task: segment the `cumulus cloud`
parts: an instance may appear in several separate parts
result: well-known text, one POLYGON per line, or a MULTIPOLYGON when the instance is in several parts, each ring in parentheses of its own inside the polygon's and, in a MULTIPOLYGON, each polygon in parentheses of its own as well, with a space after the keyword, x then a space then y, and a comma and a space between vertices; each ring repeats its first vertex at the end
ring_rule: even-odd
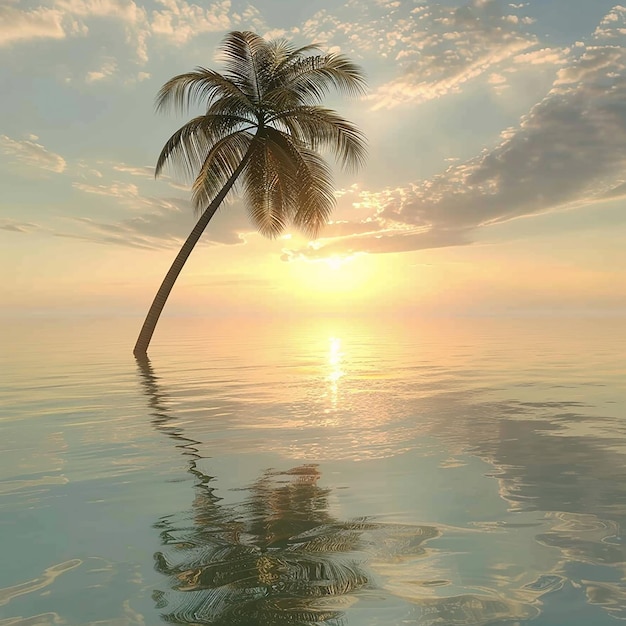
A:
POLYGON ((12 5, 0 5, 0 47, 9 45, 21 41, 46 38, 55 39, 61 39, 65 37, 65 31, 62 24, 63 13, 59 10, 40 7, 30 10, 21 10, 12 5))
MULTIPOLYGON (((51 7, 41 6, 31 9, 23 9, 13 6, 0 6, 0 45, 8 45, 45 37, 50 38, 63 39, 69 36, 84 36, 88 34, 91 21, 104 18, 114 20, 124 28, 127 42, 135 49, 137 62, 147 62, 147 39, 150 34, 150 24, 148 20, 146 10, 131 0, 52 0, 51 7)), ((99 78, 94 74, 93 79, 99 78)))
MULTIPOLYGON (((147 40, 149 36, 148 17, 146 9, 138 5, 132 0, 55 0, 55 8, 63 13, 66 22, 72 24, 72 33, 76 35, 86 35, 89 31, 90 23, 94 20, 102 19, 115 20, 124 30, 127 43, 134 49, 135 59, 138 63, 146 63, 148 59, 147 46, 147 40)), ((90 73, 87 78, 89 83, 110 76, 115 69, 116 60, 106 57, 103 59, 104 71, 100 70, 90 73)))
POLYGON ((48 171, 56 173, 62 173, 66 168, 66 161, 59 155, 49 151, 42 145, 37 142, 37 138, 33 136, 26 140, 16 140, 4 135, 0 135, 0 149, 17 163, 25 165, 29 167, 48 171))
POLYGON ((129 23, 135 23, 143 20, 145 13, 145 9, 141 8, 132 0, 56 0, 55 6, 66 13, 76 17, 113 17, 129 23))
MULTIPOLYGON (((13 44, 44 37, 61 39, 70 36, 86 36, 94 24, 104 19, 115 28, 121 28, 127 44, 133 51, 133 62, 142 66, 149 60, 148 45, 150 40, 165 39, 180 46, 193 38, 209 32, 223 32, 230 29, 235 22, 243 22, 245 16, 232 14, 230 0, 217 0, 205 6, 184 0, 159 0, 156 9, 149 9, 131 0, 51 0, 50 6, 41 6, 31 9, 24 9, 9 5, 0 7, 0 46, 13 44)), ((87 82, 93 82, 111 76, 118 62, 104 57, 102 69, 91 71, 87 76, 87 82)), ((150 76, 145 71, 133 75, 135 80, 143 80, 150 76)))
MULTIPOLYGON (((101 58, 101 67, 88 73, 87 82, 94 82, 111 76, 118 66, 130 61, 142 67, 149 60, 149 46, 164 41, 180 46, 207 33, 222 33, 233 28, 251 29, 271 37, 301 38, 321 43, 329 50, 341 49, 358 57, 377 56, 393 60, 398 74, 386 83, 377 87, 371 97, 375 107, 388 107, 427 100, 461 88, 464 83, 486 72, 498 70, 502 62, 532 49, 538 41, 524 30, 529 21, 527 17, 515 14, 495 0, 471 0, 466 6, 454 7, 439 2, 421 3, 399 2, 395 0, 350 0, 343 6, 317 12, 309 19, 288 29, 276 29, 268 25, 260 11, 251 4, 241 10, 234 8, 230 0, 218 0, 205 4, 176 0, 158 0, 152 9, 132 0, 51 0, 50 8, 39 7, 28 11, 9 7, 10 15, 0 28, 0 44, 27 40, 39 36, 85 36, 97 22, 106 19, 111 27, 123 30, 125 40, 134 53, 118 59, 101 58)), ((140 80, 148 76, 147 72, 137 73, 136 69, 131 73, 124 71, 122 80, 140 80)), ((544 53, 543 62, 548 62, 549 53, 544 53)))
POLYGON ((150 19, 151 23, 151 32, 155 35, 165 37, 177 45, 182 45, 194 37, 209 32, 222 32, 228 30, 232 24, 230 12, 231 6, 230 0, 220 0, 211 4, 207 8, 194 4, 190 4, 182 0, 159 0, 159 4, 164 8, 152 12, 150 19))
POLYGON ((92 71, 87 73, 86 80, 87 83, 91 83, 103 80, 113 76, 117 69, 117 62, 113 59, 109 58, 104 60, 101 66, 98 70, 92 71))
MULTIPOLYGON (((356 202, 367 216, 367 220, 356 223, 352 233, 344 229, 343 236, 325 239, 313 247, 289 252, 286 258, 302 255, 309 257, 342 252, 385 252, 468 243, 477 228, 518 218, 591 203, 626 194, 626 48, 615 34, 623 26, 621 21, 610 19, 586 46, 576 46, 570 51, 568 63, 560 70, 548 95, 522 118, 519 125, 502 133, 498 145, 467 161, 452 164, 442 174, 400 189, 359 195, 356 202), (366 232, 360 232, 365 222, 366 232)), ((626 19, 626 12, 620 12, 620 20, 626 19)))
POLYGON ((597 39, 602 39, 608 42, 615 40, 619 41, 625 33, 625 29, 626 7, 617 4, 603 19, 595 31, 594 36, 597 39))

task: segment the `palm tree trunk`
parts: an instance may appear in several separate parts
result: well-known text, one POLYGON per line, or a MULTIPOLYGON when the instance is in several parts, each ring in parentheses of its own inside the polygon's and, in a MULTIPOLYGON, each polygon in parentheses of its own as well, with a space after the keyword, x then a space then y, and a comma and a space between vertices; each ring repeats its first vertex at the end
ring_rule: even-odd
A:
POLYGON ((200 237, 211 219, 243 170, 249 158, 250 151, 248 151, 237 168, 228 180, 222 189, 201 216, 181 248, 165 277, 154 299, 144 322, 133 351, 134 356, 138 359, 146 359, 148 347, 157 323, 165 304, 178 276, 200 237))

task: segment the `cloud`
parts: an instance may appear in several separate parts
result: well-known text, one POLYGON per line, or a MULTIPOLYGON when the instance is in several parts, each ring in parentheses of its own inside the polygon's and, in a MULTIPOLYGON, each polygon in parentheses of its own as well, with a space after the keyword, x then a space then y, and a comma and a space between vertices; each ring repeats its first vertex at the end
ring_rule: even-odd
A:
POLYGON ((352 231, 346 223, 340 236, 324 239, 313 247, 288 252, 287 258, 354 252, 390 252, 469 243, 473 231, 481 227, 552 211, 584 205, 626 194, 626 46, 616 44, 615 30, 623 27, 611 19, 612 30, 607 39, 605 31, 596 34, 589 44, 572 48, 568 62, 559 72, 548 95, 524 116, 517 127, 505 130, 496 146, 467 161, 454 163, 438 176, 399 189, 373 193, 360 192, 353 205, 364 210, 367 219, 354 223, 352 231))
POLYGON ((127 173, 131 175, 145 178, 154 179, 155 171, 153 166, 136 166, 128 165, 124 163, 121 163, 113 165, 113 169, 120 172, 127 173))
MULTIPOLYGON (((519 71, 520 67, 514 65, 514 59, 522 54, 531 52, 538 44, 538 39, 525 28, 533 21, 529 17, 509 13, 505 6, 495 0, 472 0, 461 7, 434 2, 416 4, 404 2, 349 0, 344 9, 331 12, 322 10, 305 22, 300 30, 308 39, 322 42, 327 46, 334 45, 357 57, 380 57, 392 60, 397 75, 381 84, 375 85, 369 97, 375 109, 391 108, 405 104, 415 104, 460 91, 465 83, 485 74, 502 71, 505 66, 508 71, 519 71)), ((527 60, 544 63, 558 63, 562 58, 559 52, 546 48, 527 60)))
POLYGON ((121 30, 128 48, 112 58, 104 55, 92 62, 100 65, 96 69, 84 68, 82 74, 90 84, 115 76, 127 83, 147 79, 150 73, 136 70, 148 62, 151 49, 165 42, 181 46, 208 33, 223 33, 233 28, 252 29, 267 35, 302 38, 324 44, 327 49, 342 49, 358 57, 371 56, 393 59, 398 75, 375 89, 371 97, 375 107, 387 108, 406 103, 420 102, 459 90, 464 83, 486 72, 499 69, 499 64, 517 54, 527 52, 538 42, 523 30, 529 19, 513 13, 494 0, 474 0, 462 7, 451 7, 441 3, 417 4, 392 0, 350 0, 343 6, 317 12, 309 19, 289 29, 271 28, 258 9, 251 5, 239 10, 230 0, 218 0, 205 4, 183 0, 158 0, 151 7, 132 0, 50 0, 50 7, 40 6, 31 10, 21 10, 9 5, 0 16, 0 45, 27 41, 39 37, 83 37, 100 24, 105 23, 112 32, 121 30))
POLYGON ((358 253, 394 253, 462 245, 472 243, 463 229, 434 229, 418 231, 401 231, 390 229, 386 231, 378 231, 326 241, 321 247, 313 244, 298 250, 284 249, 281 259, 285 261, 292 261, 302 259, 310 260, 321 259, 336 255, 341 256, 346 256, 358 253))
MULTIPOLYGON (((423 102, 460 91, 465 83, 480 76, 501 68, 506 63, 537 45, 537 39, 522 29, 527 22, 517 16, 501 13, 499 4, 492 1, 474 0, 465 6, 453 7, 437 4, 417 6, 411 13, 410 19, 398 23, 393 41, 395 56, 401 70, 398 76, 375 89, 369 97, 375 109, 390 108, 403 104, 423 102)), ((543 58, 546 63, 548 57, 544 52, 543 58)))
POLYGON ((55 5, 57 9, 75 17, 112 17, 128 23, 135 23, 143 21, 145 17, 145 9, 141 8, 132 0, 56 0, 55 5))
POLYGON ((223 0, 213 3, 206 8, 193 4, 189 4, 183 0, 159 0, 159 4, 165 8, 153 11, 150 18, 152 34, 163 37, 180 46, 193 38, 206 32, 223 32, 229 30, 232 24, 230 13, 231 5, 230 0, 223 0))
POLYGON ((561 66, 568 61, 569 48, 562 49, 558 48, 542 48, 516 55, 513 60, 515 64, 526 65, 539 65, 548 64, 557 66, 561 66))
MULTIPOLYGON (((61 236, 68 236, 100 243, 111 244, 144 249, 176 249, 180 247, 191 231, 193 224, 189 219, 173 211, 166 209, 159 213, 149 213, 117 223, 107 223, 85 218, 78 218, 85 227, 81 233, 59 234, 61 236)), ((218 245, 233 245, 246 243, 244 237, 235 230, 214 229, 210 225, 200 243, 218 245)))
POLYGON ((103 80, 112 76, 113 76, 117 69, 117 64, 115 60, 110 58, 103 61, 102 66, 98 70, 89 72, 87 73, 86 80, 87 83, 91 83, 103 80))
POLYGON ((78 160, 75 164, 75 172, 83 179, 95 178, 102 179, 103 175, 101 171, 95 168, 89 163, 88 163, 83 160, 78 160))
POLYGON ((50 152, 34 139, 22 140, 15 140, 5 135, 0 135, 0 148, 6 154, 13 158, 14 162, 20 163, 32 168, 42 169, 48 171, 56 173, 62 173, 66 168, 66 162, 60 155, 50 152))
POLYGON ((599 25, 594 33, 594 37, 597 39, 603 39, 608 42, 614 39, 619 40, 624 34, 624 30, 626 15, 626 7, 617 4, 604 18, 599 25))
POLYGON ((28 222, 22 222, 7 218, 0 218, 0 230, 22 233, 29 233, 40 229, 39 225, 28 222))
MULTIPOLYGON (((73 187, 87 193, 111 197, 134 211, 132 216, 115 222, 111 222, 83 217, 70 219, 71 223, 79 229, 69 232, 56 232, 57 236, 69 237, 96 242, 146 249, 178 248, 191 232, 196 220, 192 206, 190 201, 176 197, 162 198, 141 195, 135 185, 116 182, 110 185, 90 185, 74 182, 73 187)), ((241 244, 246 242, 242 234, 251 230, 244 212, 231 205, 224 205, 211 222, 201 240, 205 243, 228 245, 241 244), (228 216, 221 216, 222 211, 228 211, 228 216)))
POLYGON ((43 7, 25 11, 20 10, 10 5, 0 5, 0 47, 27 40, 47 38, 54 39, 63 39, 66 35, 62 23, 62 12, 56 10, 43 7))
MULTIPOLYGON (((149 60, 149 42, 163 39, 180 46, 194 38, 209 33, 222 33, 232 28, 236 22, 247 28, 253 27, 252 22, 259 24, 258 11, 250 7, 241 14, 231 13, 231 0, 217 0, 205 6, 183 0, 158 0, 154 9, 147 8, 132 0, 51 0, 49 5, 26 10, 9 5, 0 6, 0 47, 26 42, 45 37, 60 39, 88 36, 93 26, 105 22, 108 28, 122 30, 126 44, 132 50, 131 54, 122 51, 117 59, 102 55, 100 68, 87 73, 86 79, 89 84, 112 76, 118 67, 130 62, 143 67, 149 60)), ((137 72, 135 67, 133 72, 126 72, 122 78, 127 82, 140 81, 150 77, 148 72, 137 72)))
MULTIPOLYGON (((105 19, 117 21, 124 28, 126 41, 134 50, 136 62, 143 64, 148 61, 147 42, 150 32, 147 13, 146 9, 137 5, 133 0, 55 0, 55 8, 63 13, 66 22, 72 24, 72 35, 85 36, 89 31, 89 26, 92 20, 105 19)), ((110 76, 115 69, 116 60, 109 57, 103 57, 104 70, 92 71, 88 76, 88 83, 110 76)))
POLYGON ((92 185, 84 183, 75 182, 71 185, 77 189, 86 193, 126 199, 139 197, 139 190, 137 186, 133 184, 129 184, 117 181, 115 181, 107 185, 92 185))
MULTIPOLYGON (((147 51, 147 40, 150 34, 150 25, 147 18, 146 10, 131 0, 52 0, 51 8, 40 6, 33 9, 23 10, 10 6, 0 7, 0 46, 27 42, 41 37, 64 39, 70 36, 87 36, 92 20, 114 20, 124 28, 126 41, 134 48, 135 60, 140 63, 144 63, 148 60, 147 51)), ((88 83, 110 76, 115 68, 116 60, 103 56, 103 68, 89 73, 87 77, 88 83)))
POLYGON ((114 19, 125 26, 127 41, 135 48, 137 59, 142 62, 147 61, 146 42, 149 31, 146 11, 131 0, 53 0, 52 7, 39 6, 33 9, 23 10, 10 6, 0 7, 0 45, 8 45, 44 37, 59 39, 63 39, 69 36, 86 36, 89 31, 89 22, 94 19, 114 19))

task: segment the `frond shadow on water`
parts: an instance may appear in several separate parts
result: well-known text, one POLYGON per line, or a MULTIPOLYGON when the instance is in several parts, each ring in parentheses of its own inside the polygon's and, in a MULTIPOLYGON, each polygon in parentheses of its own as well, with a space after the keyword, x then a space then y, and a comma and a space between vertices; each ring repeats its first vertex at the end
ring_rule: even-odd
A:
POLYGON ((224 505, 213 489, 214 478, 197 469, 199 442, 185 437, 182 429, 172 425, 164 396, 149 362, 139 360, 143 386, 149 400, 154 427, 171 438, 188 458, 188 471, 196 477, 191 511, 184 516, 178 514, 161 518, 154 526, 160 533, 163 549, 155 555, 156 569, 167 577, 168 589, 155 591, 154 598, 164 620, 174 624, 255 625, 339 625, 344 623, 344 611, 353 603, 360 589, 376 587, 374 577, 367 567, 367 560, 378 553, 418 556, 425 553, 423 543, 439 534, 434 527, 380 524, 367 520, 340 521, 329 512, 330 489, 318 485, 321 474, 316 465, 301 465, 286 471, 267 470, 252 484, 246 487, 247 495, 239 505, 224 505))

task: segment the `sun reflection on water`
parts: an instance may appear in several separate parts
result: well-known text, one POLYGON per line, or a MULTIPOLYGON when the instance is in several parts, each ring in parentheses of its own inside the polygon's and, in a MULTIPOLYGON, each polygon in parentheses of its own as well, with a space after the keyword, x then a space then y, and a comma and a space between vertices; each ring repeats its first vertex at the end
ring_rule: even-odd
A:
POLYGON ((326 378, 329 382, 331 407, 334 412, 338 407, 339 381, 346 374, 342 368, 344 359, 344 353, 342 350, 342 343, 341 338, 333 336, 329 338, 329 351, 328 356, 329 372, 326 378))

